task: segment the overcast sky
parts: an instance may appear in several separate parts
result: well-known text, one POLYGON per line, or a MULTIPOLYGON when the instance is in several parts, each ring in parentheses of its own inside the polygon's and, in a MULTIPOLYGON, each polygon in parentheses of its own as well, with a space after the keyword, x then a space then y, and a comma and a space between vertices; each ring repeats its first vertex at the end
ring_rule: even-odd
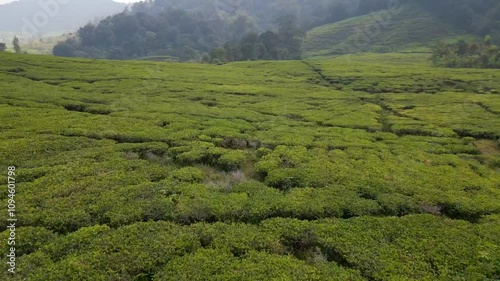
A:
MULTIPOLYGON (((114 0, 115 2, 128 3, 138 2, 141 0, 114 0)), ((3 4, 4 4, 16 1, 18 0, 0 0, 0 5, 3 4)))

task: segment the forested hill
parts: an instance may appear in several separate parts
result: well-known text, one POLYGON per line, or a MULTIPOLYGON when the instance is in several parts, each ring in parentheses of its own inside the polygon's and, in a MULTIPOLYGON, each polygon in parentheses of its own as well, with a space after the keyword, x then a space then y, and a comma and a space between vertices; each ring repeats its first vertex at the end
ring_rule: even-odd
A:
MULTIPOLYGON (((77 39, 71 39, 54 47, 54 55, 119 59, 141 58, 155 56, 185 60, 220 61, 267 59, 295 59, 300 57, 300 44, 306 31, 321 26, 375 13, 386 14, 396 10, 404 10, 409 22, 414 15, 425 13, 429 19, 440 19, 431 23, 440 30, 438 37, 460 34, 483 36, 489 34, 495 39, 500 38, 500 21, 500 2, 493 0, 422 0, 418 1, 404 0, 399 1, 385 0, 255 0, 249 1, 235 0, 150 0, 133 4, 131 9, 123 13, 109 17, 97 24, 89 24, 79 29, 77 39)), ((413 25, 411 30, 402 30, 414 34, 405 44, 416 46, 433 43, 425 36, 428 25, 413 25)), ((327 40, 344 40, 328 33, 323 33, 327 40)), ((353 21, 354 25, 362 25, 366 23, 353 21)))
POLYGON ((263 31, 274 27, 277 18, 287 15, 295 15, 299 20, 302 28, 307 30, 321 25, 336 22, 348 18, 368 14, 375 11, 391 9, 406 3, 416 3, 453 24, 472 31, 491 33, 492 29, 498 28, 500 2, 495 0, 374 0, 149 0, 134 4, 134 10, 149 13, 158 13, 167 8, 183 9, 189 11, 202 11, 205 15, 229 17, 239 15, 246 15, 263 31))

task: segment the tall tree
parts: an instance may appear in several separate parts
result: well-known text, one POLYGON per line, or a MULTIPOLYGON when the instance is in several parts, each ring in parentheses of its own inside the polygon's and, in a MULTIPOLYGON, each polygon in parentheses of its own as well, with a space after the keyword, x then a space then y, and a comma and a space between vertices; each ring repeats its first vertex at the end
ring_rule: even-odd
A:
POLYGON ((286 57, 289 57, 293 59, 297 59, 300 58, 301 52, 301 39, 305 36, 305 32, 300 28, 298 24, 297 17, 293 15, 285 15, 287 16, 280 17, 277 21, 279 29, 278 35, 279 35, 282 45, 281 47, 288 50, 286 57))
POLYGON ((210 54, 212 62, 217 61, 217 62, 221 62, 226 60, 226 54, 227 54, 225 49, 223 48, 216 48, 212 50, 210 54))
POLYGON ((256 33, 252 32, 244 36, 241 41, 241 51, 243 58, 243 60, 255 60, 256 58, 255 46, 258 41, 259 37, 260 36, 256 33))
POLYGON ((228 60, 231 61, 238 61, 242 59, 241 47, 239 43, 234 41, 230 41, 225 43, 224 48, 226 51, 227 55, 226 55, 228 60))
POLYGON ((265 47, 267 52, 265 56, 266 56, 266 59, 277 59, 278 55, 277 51, 280 43, 280 39, 278 35, 272 31, 269 31, 262 33, 259 38, 259 40, 265 47))
POLYGON ((14 38, 12 42, 12 43, 15 53, 21 53, 22 51, 20 46, 19 39, 17 36, 14 36, 14 38))

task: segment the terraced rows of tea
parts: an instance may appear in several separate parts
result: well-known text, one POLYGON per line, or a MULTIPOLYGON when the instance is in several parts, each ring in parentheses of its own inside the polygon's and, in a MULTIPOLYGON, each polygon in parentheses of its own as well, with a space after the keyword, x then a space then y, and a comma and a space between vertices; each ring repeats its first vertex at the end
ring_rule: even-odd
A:
MULTIPOLYGON (((7 222, 7 166, 16 166, 17 245, 16 275, 1 270, 0 280, 399 280, 498 280, 500 276, 500 74, 499 70, 433 69, 425 56, 409 54, 357 55, 321 60, 270 62, 246 62, 218 65, 80 60, 27 55, 0 54, 0 181, 3 185, 0 219, 7 222)), ((10 231, 2 224, 1 241, 6 241, 10 231)), ((7 254, 8 242, 2 242, 0 249, 7 254)))

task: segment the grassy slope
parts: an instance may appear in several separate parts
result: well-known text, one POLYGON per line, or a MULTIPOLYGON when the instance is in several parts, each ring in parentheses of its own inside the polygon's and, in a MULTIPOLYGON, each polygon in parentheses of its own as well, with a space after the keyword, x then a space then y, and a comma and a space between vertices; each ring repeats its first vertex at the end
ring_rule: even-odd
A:
MULTIPOLYGON (((251 280, 498 280, 500 213, 500 162, 497 139, 500 135, 500 75, 497 70, 433 69, 422 54, 364 54, 325 60, 273 62, 242 62, 220 66, 192 64, 86 60, 27 55, 0 54, 0 171, 7 171, 7 165, 16 165, 18 216, 18 274, 10 276, 5 267, 0 272, 0 280, 152 280, 251 280)), ((10 231, 2 231, 0 239, 5 242, 10 231)), ((0 182, 5 186, 6 172, 0 173, 0 182)), ((0 212, 0 219, 6 222, 6 212, 0 212)), ((1 252, 8 253, 7 244, 2 244, 1 252)), ((1 197, 3 207, 7 205, 6 195, 1 197)))
POLYGON ((368 15, 352 18, 339 22, 318 27, 309 31, 303 45, 304 57, 321 56, 327 56, 368 51, 373 52, 428 52, 435 43, 440 40, 446 41, 461 38, 467 39, 471 36, 449 25, 422 9, 416 4, 411 3, 404 5, 394 12, 382 11, 368 15), (379 24, 385 22, 389 24, 379 24))

